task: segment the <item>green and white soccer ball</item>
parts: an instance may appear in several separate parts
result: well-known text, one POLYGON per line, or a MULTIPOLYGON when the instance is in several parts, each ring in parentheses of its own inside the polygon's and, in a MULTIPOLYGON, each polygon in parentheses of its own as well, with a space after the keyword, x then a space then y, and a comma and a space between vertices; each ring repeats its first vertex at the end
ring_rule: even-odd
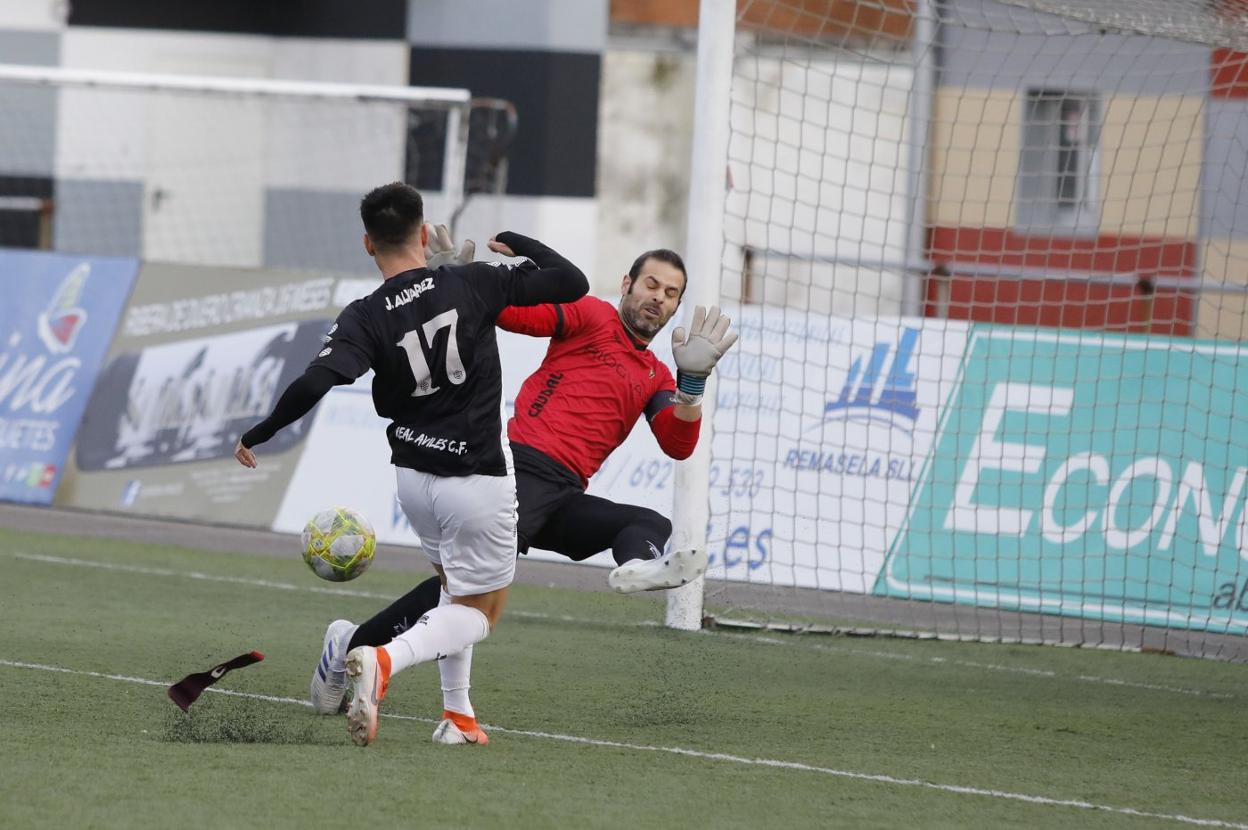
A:
POLYGON ((317 576, 332 582, 349 581, 363 574, 373 562, 376 548, 375 533, 370 523, 356 511, 339 507, 318 512, 307 524, 302 533, 303 559, 317 576))

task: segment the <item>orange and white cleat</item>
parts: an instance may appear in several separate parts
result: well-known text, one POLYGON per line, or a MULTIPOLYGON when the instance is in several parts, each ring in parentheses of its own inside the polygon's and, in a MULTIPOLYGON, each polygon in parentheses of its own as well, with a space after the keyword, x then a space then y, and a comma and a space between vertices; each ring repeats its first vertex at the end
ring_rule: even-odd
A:
POLYGON ((376 736, 379 705, 386 693, 391 672, 391 660, 385 649, 368 646, 361 646, 349 652, 346 661, 346 673, 353 683, 353 695, 347 710, 348 731, 354 743, 359 746, 368 746, 376 736))
POLYGON ((469 744, 485 745, 489 743, 488 735, 482 730, 474 717, 450 711, 443 710, 443 719, 435 729, 432 738, 434 743, 450 745, 469 744))

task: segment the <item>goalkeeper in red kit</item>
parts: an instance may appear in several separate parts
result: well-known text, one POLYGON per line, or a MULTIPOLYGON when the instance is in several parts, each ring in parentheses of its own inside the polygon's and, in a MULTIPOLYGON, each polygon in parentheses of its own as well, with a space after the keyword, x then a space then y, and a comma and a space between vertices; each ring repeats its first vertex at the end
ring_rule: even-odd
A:
MULTIPOLYGON (((551 339, 541 366, 523 382, 508 429, 517 483, 519 552, 534 548, 553 551, 578 562, 609 548, 618 564, 608 577, 609 586, 622 593, 678 587, 702 574, 706 566, 706 551, 679 549, 663 553, 672 531, 671 520, 649 508, 612 502, 585 492, 590 478, 644 415, 663 452, 675 459, 688 458, 698 442, 701 420, 701 401, 707 378, 737 336, 718 309, 695 308, 689 331, 678 327, 672 335, 677 377, 647 347, 678 309, 688 281, 684 263, 676 252, 659 248, 640 255, 623 278, 618 306, 590 296, 568 304, 507 308, 498 316, 497 325, 508 331, 551 339)), ((358 627, 342 619, 331 623, 324 642, 321 665, 357 646, 383 644, 407 629, 441 601, 439 580, 434 576, 358 627)), ((314 710, 324 713, 336 712, 343 697, 332 671, 324 678, 314 671, 311 693, 314 710)), ((444 231, 433 243, 432 263, 471 259, 470 243, 456 256, 444 231)), ((443 691, 466 695, 467 689, 443 691)))
POLYGON ((691 334, 678 328, 674 345, 678 366, 685 360, 684 349, 699 349, 697 372, 678 369, 678 381, 647 346, 678 309, 687 279, 683 263, 676 253, 661 248, 641 255, 624 278, 618 307, 591 296, 570 304, 505 309, 496 325, 513 332, 552 339, 541 365, 522 385, 508 429, 517 475, 526 478, 523 487, 518 485, 520 548, 534 547, 556 552, 578 561, 610 548, 619 566, 609 576, 610 587, 623 593, 676 587, 700 575, 706 564, 702 552, 676 550, 666 555, 661 553, 671 533, 670 520, 649 508, 619 504, 585 493, 590 478, 627 437, 643 413, 662 450, 673 459, 687 459, 697 444, 701 420, 701 395, 708 373, 737 336, 729 331, 729 320, 713 308, 709 315, 697 308, 691 334))

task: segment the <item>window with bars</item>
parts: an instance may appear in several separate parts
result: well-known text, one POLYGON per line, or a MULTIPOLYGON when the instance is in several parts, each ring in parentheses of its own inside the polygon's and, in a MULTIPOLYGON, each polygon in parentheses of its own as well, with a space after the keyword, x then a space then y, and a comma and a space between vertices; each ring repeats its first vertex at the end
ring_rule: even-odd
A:
POLYGON ((1099 223, 1097 176, 1099 171, 1100 103, 1096 94, 1063 90, 1035 89, 1027 91, 1016 197, 1016 222, 1020 230, 1067 230, 1074 233, 1096 234, 1099 223))

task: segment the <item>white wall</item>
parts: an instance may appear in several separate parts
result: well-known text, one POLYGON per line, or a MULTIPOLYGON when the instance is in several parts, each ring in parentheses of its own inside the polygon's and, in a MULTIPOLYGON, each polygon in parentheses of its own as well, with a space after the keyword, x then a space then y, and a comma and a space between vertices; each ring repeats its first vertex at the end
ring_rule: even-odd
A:
POLYGON ((68 0, 0 0, 0 29, 6 29, 36 31, 59 31, 64 27, 69 8, 68 0))
MULTIPOLYGON (((396 105, 275 102, 253 98, 68 89, 60 95, 56 171, 57 178, 143 185, 141 204, 121 204, 121 189, 116 189, 118 203, 110 206, 105 192, 85 215, 139 210, 142 239, 139 252, 145 259, 249 266, 265 264, 266 198, 272 190, 338 192, 351 201, 373 185, 402 178, 406 112, 396 105)), ((401 42, 278 39, 261 36, 76 28, 62 36, 62 64, 67 67, 189 75, 317 80, 405 85, 408 48, 401 42)), ((90 244, 90 229, 77 228, 76 236, 90 244)))
POLYGON ((692 134, 692 109, 695 61, 692 53, 608 49, 603 55, 600 109, 597 192, 599 205, 598 248, 592 281, 593 290, 607 295, 617 290, 621 278, 637 255, 646 250, 667 247, 683 253, 686 233, 686 210, 692 134))
MULTIPOLYGON (((902 274, 876 267, 833 266, 815 261, 830 257, 901 262, 906 238, 908 146, 905 113, 913 72, 904 64, 846 56, 814 60, 769 56, 738 59, 735 69, 729 166, 732 189, 728 203, 723 285, 725 298, 740 299, 742 248, 773 249, 793 256, 756 259, 752 301, 848 315, 900 313, 902 274)), ((600 124, 599 253, 594 288, 612 291, 634 256, 648 247, 684 247, 695 62, 693 53, 608 48, 604 56, 604 90, 600 124)))
MULTIPOLYGON (((872 267, 820 264, 819 258, 902 262, 906 236, 908 155, 904 114, 913 74, 909 67, 846 56, 838 59, 788 60, 766 57, 738 60, 733 92, 732 135, 729 153, 733 187, 729 200, 726 234, 731 242, 793 255, 788 258, 766 258, 756 261, 757 278, 753 290, 753 300, 845 315, 900 313, 901 274, 872 267)), ((724 279, 726 294, 738 297, 741 280, 724 279)))

